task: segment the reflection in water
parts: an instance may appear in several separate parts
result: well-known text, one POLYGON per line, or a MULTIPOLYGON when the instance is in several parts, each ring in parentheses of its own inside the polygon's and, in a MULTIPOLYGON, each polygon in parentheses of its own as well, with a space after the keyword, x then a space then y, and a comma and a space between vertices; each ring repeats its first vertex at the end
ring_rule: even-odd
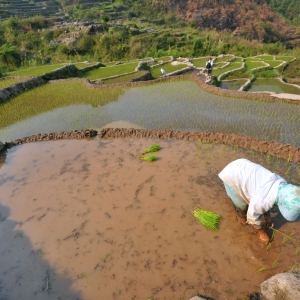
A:
MULTIPOLYGON (((29 300, 36 299, 47 299, 51 300, 64 299, 81 299, 81 293, 72 289, 73 284, 71 280, 68 276, 49 264, 46 253, 44 253, 33 244, 29 236, 23 232, 22 223, 12 219, 9 207, 1 204, 5 200, 2 194, 0 200, 0 292, 0 299, 6 300, 15 299, 29 300)), ((47 235, 47 231, 42 234, 47 235)))
MULTIPOLYGON (((268 252, 257 242, 258 238, 251 228, 242 228, 236 221, 232 205, 217 174, 234 158, 245 157, 267 165, 281 174, 285 173, 270 158, 225 145, 202 144, 201 149, 195 142, 175 141, 159 141, 162 149, 157 153, 159 160, 154 163, 141 162, 138 158, 143 150, 158 141, 151 139, 95 140, 57 141, 25 144, 9 150, 6 162, 0 170, 0 284, 0 299, 20 299, 24 300, 41 299, 87 299, 91 300, 124 299, 188 299, 199 292, 220 300, 229 288, 233 290, 235 300, 253 291, 265 278, 287 269, 294 263, 292 243, 282 244, 282 237, 276 236, 272 247, 268 252), (222 219, 219 231, 213 233, 197 222, 190 213, 194 207, 203 207, 221 215, 222 219), (280 252, 286 253, 275 270, 271 267, 280 252), (268 268, 262 273, 257 272, 263 265, 268 268), (47 296, 47 281, 51 288, 47 296)), ((284 224, 283 232, 291 232, 295 222, 284 224)), ((282 165, 294 172, 284 160, 282 165)))
MULTIPOLYGON (((300 112, 300 106, 283 103, 270 103, 217 96, 204 91, 193 81, 180 81, 178 82, 162 83, 151 86, 130 88, 123 93, 117 91, 111 101, 105 101, 106 97, 102 96, 99 106, 97 106, 97 89, 86 89, 87 93, 86 99, 78 99, 74 96, 77 104, 70 104, 66 106, 63 100, 64 94, 60 100, 53 103, 54 107, 51 110, 51 102, 47 101, 47 112, 34 114, 29 118, 18 120, 13 118, 18 108, 12 110, 3 105, 0 109, 5 109, 7 120, 16 120, 0 130, 0 140, 7 141, 34 134, 90 128, 100 128, 109 123, 121 120, 135 124, 144 128, 155 129, 168 129, 188 131, 208 131, 239 134, 274 141, 296 145, 300 145, 299 132, 300 122, 299 118, 300 112), (94 92, 89 94, 90 90, 94 92)), ((41 94, 41 100, 35 105, 43 105, 43 99, 41 94)), ((29 107, 25 109, 35 111, 35 107, 29 107)), ((18 98, 11 101, 13 104, 18 98)))
POLYGON ((249 90, 249 92, 273 92, 278 94, 281 93, 287 93, 300 95, 300 88, 295 87, 281 82, 277 79, 256 79, 252 84, 249 90))

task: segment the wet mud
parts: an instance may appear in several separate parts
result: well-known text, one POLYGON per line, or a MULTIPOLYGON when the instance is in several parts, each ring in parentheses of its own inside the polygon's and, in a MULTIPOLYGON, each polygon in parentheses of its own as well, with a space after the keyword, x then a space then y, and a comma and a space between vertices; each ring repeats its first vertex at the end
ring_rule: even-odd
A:
POLYGON ((66 132, 55 133, 34 135, 20 139, 14 141, 7 146, 21 145, 21 144, 33 142, 66 139, 76 139, 93 138, 98 134, 100 138, 106 139, 117 138, 150 138, 163 139, 171 140, 169 139, 189 141, 202 141, 210 143, 214 143, 223 144, 240 147, 244 149, 250 149, 258 152, 267 154, 290 161, 300 162, 300 148, 295 146, 275 142, 271 142, 250 137, 233 134, 228 134, 209 132, 185 132, 169 130, 163 130, 157 129, 157 130, 133 128, 105 128, 97 130, 90 129, 66 132))
MULTIPOLYGON (((113 138, 112 130, 102 129, 98 136, 92 139, 46 141, 19 145, 7 150, 6 160, 0 171, 0 299, 101 299, 149 299, 153 300, 172 299, 188 299, 199 293, 217 299, 237 299, 258 290, 261 282, 275 274, 290 269, 300 259, 295 253, 296 243, 292 240, 283 243, 281 235, 275 235, 273 244, 268 250, 259 242, 255 229, 237 223, 234 209, 217 174, 232 160, 245 157, 271 168, 278 162, 277 173, 285 177, 288 162, 277 158, 273 161, 259 152, 221 144, 188 140, 178 140, 168 137, 169 132, 158 131, 158 138, 139 137, 137 132, 144 133, 148 131, 136 131, 129 129, 126 137, 113 138), (221 214, 220 230, 212 232, 196 221, 191 212, 196 206, 221 214), (162 149, 156 153, 158 160, 152 163, 138 160, 142 152, 154 143, 159 143, 162 149)), ((286 223, 275 209, 272 213, 276 227, 288 234, 299 231, 299 221, 286 223)), ((292 177, 295 182, 300 181, 299 177, 292 177)))

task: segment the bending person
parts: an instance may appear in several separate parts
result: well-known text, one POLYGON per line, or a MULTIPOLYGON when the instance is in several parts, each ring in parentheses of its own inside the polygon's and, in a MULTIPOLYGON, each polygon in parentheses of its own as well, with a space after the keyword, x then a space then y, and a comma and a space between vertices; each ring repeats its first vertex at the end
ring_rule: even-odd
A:
POLYGON ((298 217, 300 213, 300 187, 287 183, 283 178, 276 174, 271 172, 262 166, 254 163, 246 159, 238 159, 228 164, 218 175, 224 183, 225 188, 228 195, 231 199, 235 208, 237 215, 237 220, 243 224, 249 224, 258 230, 260 240, 265 243, 268 243, 270 239, 268 235, 265 231, 265 228, 271 228, 275 225, 268 219, 266 213, 276 204, 284 218, 289 221, 295 221, 298 217))

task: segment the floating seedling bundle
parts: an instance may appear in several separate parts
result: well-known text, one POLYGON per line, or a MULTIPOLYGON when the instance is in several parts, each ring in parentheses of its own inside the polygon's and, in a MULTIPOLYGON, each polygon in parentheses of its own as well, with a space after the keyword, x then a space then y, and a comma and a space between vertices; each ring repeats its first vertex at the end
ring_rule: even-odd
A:
MULTIPOLYGON (((159 144, 153 144, 152 146, 142 152, 142 154, 144 154, 152 152, 156 152, 160 150, 160 148, 159 144)), ((157 160, 157 156, 153 155, 149 155, 147 156, 138 158, 141 160, 148 161, 148 162, 152 162, 157 160)))
POLYGON ((142 154, 144 154, 152 152, 156 152, 160 150, 160 145, 158 144, 153 144, 152 146, 142 152, 142 154))
POLYGON ((149 155, 147 156, 138 158, 141 160, 148 161, 148 162, 152 162, 156 160, 157 160, 157 156, 153 155, 149 155))
POLYGON ((198 208, 194 209, 192 213, 193 213, 194 217, 202 224, 208 228, 214 231, 215 231, 218 229, 219 223, 221 217, 217 214, 213 213, 213 212, 198 208))

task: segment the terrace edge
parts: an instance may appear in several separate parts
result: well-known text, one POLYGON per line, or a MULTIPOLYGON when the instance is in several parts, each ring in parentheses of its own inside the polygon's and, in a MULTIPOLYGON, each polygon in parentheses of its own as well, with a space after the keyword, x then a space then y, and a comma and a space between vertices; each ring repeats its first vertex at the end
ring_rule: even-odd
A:
POLYGON ((102 139, 127 138, 135 138, 175 140, 193 141, 197 142, 200 141, 210 143, 224 144, 231 146, 237 146, 244 149, 250 149, 265 154, 267 154, 290 161, 300 163, 300 147, 293 146, 288 144, 284 144, 277 142, 272 142, 255 138, 233 134, 229 134, 210 132, 185 132, 169 130, 151 129, 119 128, 104 128, 97 131, 93 129, 77 130, 73 131, 34 135, 15 140, 9 143, 5 143, 2 151, 8 148, 26 143, 65 139, 88 139, 96 137, 97 135, 102 139))

